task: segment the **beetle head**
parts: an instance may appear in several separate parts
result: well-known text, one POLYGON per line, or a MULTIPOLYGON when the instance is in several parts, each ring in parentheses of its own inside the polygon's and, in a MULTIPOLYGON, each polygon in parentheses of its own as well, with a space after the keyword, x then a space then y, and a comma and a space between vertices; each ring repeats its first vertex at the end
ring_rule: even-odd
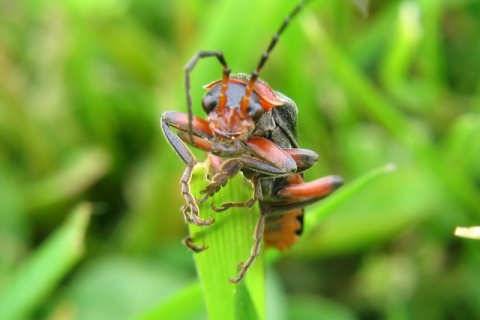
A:
POLYGON ((244 97, 246 85, 244 83, 230 80, 225 95, 225 101, 222 105, 222 83, 218 82, 206 87, 209 89, 202 101, 202 106, 204 110, 208 115, 208 120, 213 133, 217 136, 228 139, 241 139, 247 136, 253 129, 256 123, 264 112, 264 110, 259 97, 256 93, 252 93, 250 100, 246 108, 242 108, 242 98, 244 97))
POLYGON ((246 92, 249 88, 250 80, 250 76, 243 74, 231 75, 225 89, 223 80, 218 80, 204 87, 209 90, 203 99, 202 104, 203 109, 207 113, 210 126, 215 135, 229 139, 240 139, 245 137, 254 129, 255 125, 260 119, 263 114, 274 107, 282 105, 284 101, 278 98, 266 83, 257 78, 255 85, 248 96, 248 100, 245 100, 246 92), (223 98, 222 97, 223 92, 225 92, 223 98))

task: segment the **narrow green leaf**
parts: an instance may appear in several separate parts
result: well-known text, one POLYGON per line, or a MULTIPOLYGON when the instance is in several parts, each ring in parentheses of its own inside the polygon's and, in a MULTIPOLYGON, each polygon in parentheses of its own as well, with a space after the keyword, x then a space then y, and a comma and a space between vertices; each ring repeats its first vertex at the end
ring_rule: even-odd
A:
POLYGON ((111 164, 110 156, 103 149, 87 149, 79 152, 71 156, 70 161, 50 176, 37 182, 28 185, 26 189, 29 199, 27 204, 30 209, 34 209, 43 208, 57 204, 73 198, 89 187, 110 170, 111 164))
POLYGON ((247 287, 244 282, 240 282, 237 287, 237 291, 235 297, 235 319, 242 320, 240 319, 258 320, 258 315, 255 309, 254 302, 252 301, 252 297, 249 292, 247 287))
MULTIPOLYGON (((217 213, 210 208, 212 204, 218 207, 223 203, 230 202, 244 202, 253 196, 253 185, 240 173, 208 201, 200 205, 200 216, 206 220, 212 216, 216 219, 214 225, 201 227, 190 225, 190 235, 197 246, 206 245, 208 249, 200 253, 194 254, 195 262, 203 290, 209 319, 235 319, 235 310, 240 307, 248 305, 252 301, 257 318, 265 319, 265 273, 263 249, 240 284, 233 284, 228 281, 238 275, 238 263, 247 261, 254 243, 254 232, 259 216, 259 210, 257 205, 250 209, 246 208, 231 208, 223 212, 217 213), (241 285, 245 285, 244 289, 239 289, 241 285)), ((201 198, 200 192, 208 183, 206 176, 208 169, 208 163, 201 163, 195 168, 191 183, 193 193, 197 198, 201 198)))
POLYGON ((37 308, 39 307, 52 290, 58 283, 72 268, 82 257, 84 250, 83 240, 90 216, 91 212, 91 207, 87 204, 80 204, 73 212, 65 223, 55 232, 35 251, 31 255, 18 269, 11 282, 4 289, 0 296, 0 319, 6 320, 10 319, 14 320, 26 318, 37 308))
POLYGON ((404 2, 399 8, 395 30, 390 43, 381 68, 380 67, 383 83, 388 86, 390 90, 396 90, 406 82, 410 81, 409 76, 410 68, 422 35, 420 21, 420 9, 418 5, 412 2, 404 2))

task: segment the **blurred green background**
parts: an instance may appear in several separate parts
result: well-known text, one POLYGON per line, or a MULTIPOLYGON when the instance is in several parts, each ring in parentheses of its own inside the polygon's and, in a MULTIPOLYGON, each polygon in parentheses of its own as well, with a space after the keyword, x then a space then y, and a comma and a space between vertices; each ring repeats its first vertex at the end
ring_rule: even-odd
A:
MULTIPOLYGON (((184 165, 167 144, 158 125, 161 113, 168 110, 186 111, 182 68, 197 50, 222 50, 233 72, 252 72, 274 32, 297 1, 118 0, 4 1, 0 1, 0 297, 10 305, 18 304, 25 319, 128 319, 139 316, 181 292, 196 278, 192 254, 179 243, 188 232, 179 209, 182 204, 179 181, 184 165), (41 245, 68 220, 75 207, 83 201, 91 202, 92 215, 85 236, 85 249, 70 259, 68 247, 39 262, 40 268, 20 268, 39 255, 41 245), (42 287, 46 275, 63 263, 67 266, 42 287), (27 307, 28 294, 41 290, 27 307)), ((379 179, 353 196, 269 270, 269 319, 480 319, 480 242, 453 237, 454 227, 480 224, 480 3, 476 1, 370 1, 368 14, 364 16, 352 1, 313 0, 285 32, 260 77, 296 101, 299 108, 299 139, 302 146, 320 153, 320 163, 306 173, 307 181, 326 174, 340 174, 347 184, 369 170, 394 162, 398 170, 379 179)), ((196 115, 201 115, 202 86, 221 77, 221 68, 215 58, 201 61, 192 76, 192 90, 196 115)), ((206 318, 198 297, 190 302, 192 320, 206 318)), ((82 235, 82 227, 71 227, 73 243, 82 235)))

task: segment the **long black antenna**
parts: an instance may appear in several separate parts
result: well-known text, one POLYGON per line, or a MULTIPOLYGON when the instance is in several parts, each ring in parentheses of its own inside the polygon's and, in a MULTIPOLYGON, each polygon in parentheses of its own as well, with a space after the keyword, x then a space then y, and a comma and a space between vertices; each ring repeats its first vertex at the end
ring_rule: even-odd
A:
POLYGON ((273 36, 271 41, 266 51, 264 51, 256 68, 252 73, 244 95, 241 102, 241 108, 242 112, 246 114, 247 112, 251 94, 261 71, 269 57, 271 52, 274 48, 278 41, 281 35, 290 23, 291 21, 298 13, 310 0, 306 0, 304 1, 300 1, 297 5, 285 19, 278 30, 273 36))
POLYGON ((227 99, 226 96, 226 92, 228 88, 228 84, 230 73, 231 72, 223 55, 222 51, 198 51, 187 64, 185 68, 185 87, 187 104, 188 112, 188 130, 190 143, 194 145, 192 130, 193 115, 192 106, 192 101, 190 91, 190 74, 193 70, 199 60, 203 58, 216 57, 223 68, 222 84, 222 88, 219 97, 219 108, 223 109, 225 107, 227 99))

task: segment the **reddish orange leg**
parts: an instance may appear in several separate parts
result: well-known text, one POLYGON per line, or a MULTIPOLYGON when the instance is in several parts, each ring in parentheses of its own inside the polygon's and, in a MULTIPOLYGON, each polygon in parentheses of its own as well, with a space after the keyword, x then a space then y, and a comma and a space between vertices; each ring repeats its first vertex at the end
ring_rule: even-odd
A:
POLYGON ((340 177, 336 176, 326 176, 310 182, 295 184, 290 184, 284 187, 277 191, 275 195, 281 198, 306 199, 314 199, 318 200, 328 195, 343 185, 343 181, 340 177))

